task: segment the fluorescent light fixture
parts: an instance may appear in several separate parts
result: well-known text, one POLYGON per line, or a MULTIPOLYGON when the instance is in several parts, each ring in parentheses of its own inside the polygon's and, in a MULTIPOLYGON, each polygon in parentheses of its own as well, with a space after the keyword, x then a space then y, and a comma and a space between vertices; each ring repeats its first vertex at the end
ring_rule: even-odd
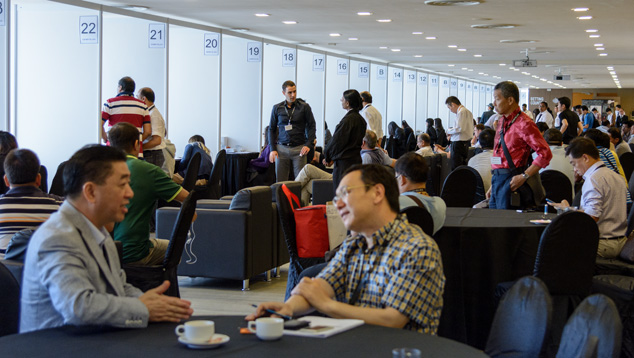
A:
POLYGON ((602 47, 598 47, 594 49, 600 51, 602 51, 606 49, 602 47))
POLYGON ((415 58, 421 58, 424 56, 422 55, 414 55, 415 58))
POLYGON ((382 49, 388 49, 388 47, 386 46, 382 46, 378 48, 382 49))
POLYGON ((590 33, 595 33, 599 31, 596 29, 588 29, 586 30, 585 31, 585 32, 590 33))
POLYGON ((357 15, 362 16, 369 16, 374 14, 371 12, 358 12, 357 15))
POLYGON ((355 37, 351 37, 349 38, 348 39, 348 40, 352 41, 356 41, 359 39, 355 37))
POLYGON ((376 22, 384 23, 388 23, 392 21, 391 19, 379 19, 375 21, 378 21, 376 22))
POLYGON ((424 33, 422 32, 418 32, 420 31, 416 32, 412 32, 412 35, 421 35, 424 33))
POLYGON ((338 37, 342 35, 339 33, 330 33, 329 36, 334 37, 338 37))
POLYGON ((438 39, 434 36, 429 36, 425 38, 428 40, 434 40, 438 39))
POLYGON ((463 48, 458 48, 460 49, 456 49, 461 52, 466 52, 467 50, 463 48))
POLYGON ((463 68, 460 69, 462 70, 468 70, 468 68, 467 67, 463 67, 463 68))
POLYGON ((484 73, 482 72, 477 73, 480 75, 484 75, 484 73))
POLYGON ((508 64, 503 63, 500 63, 499 66, 505 66, 508 64))
POLYGON ((608 72, 612 75, 616 75, 616 73, 617 72, 613 71, 608 72))
POLYGON ((475 70, 471 69, 468 69, 469 72, 473 72, 475 70))
POLYGON ((581 17, 577 17, 577 19, 582 20, 589 20, 593 18, 592 16, 579 16, 581 17))
POLYGON ((610 70, 614 70, 614 67, 612 66, 608 66, 607 69, 610 70))
POLYGON ((599 56, 604 57, 608 56, 608 54, 606 53, 602 53, 600 54, 599 55, 599 56))
POLYGON ((595 43, 594 46, 596 47, 600 47, 605 46, 601 43, 595 43))
POLYGON ((475 54, 472 56, 477 57, 478 57, 478 58, 483 56, 480 54, 475 54))
POLYGON ((256 13, 255 16, 258 17, 269 17, 270 15, 271 14, 261 13, 256 13))
POLYGON ((456 48, 459 46, 455 45, 448 45, 448 48, 456 48))
POLYGON ((401 50, 402 49, 395 48, 390 50, 393 52, 400 52, 401 50))
POLYGON ((296 24, 299 22, 292 20, 285 20, 287 21, 283 21, 281 22, 287 25, 291 25, 296 24))
POLYGON ((573 8, 572 10, 576 12, 584 12, 589 10, 589 8, 581 7, 577 8, 573 8))
POLYGON ((601 36, 597 34, 592 34, 594 35, 589 35, 589 38, 598 38, 601 36))

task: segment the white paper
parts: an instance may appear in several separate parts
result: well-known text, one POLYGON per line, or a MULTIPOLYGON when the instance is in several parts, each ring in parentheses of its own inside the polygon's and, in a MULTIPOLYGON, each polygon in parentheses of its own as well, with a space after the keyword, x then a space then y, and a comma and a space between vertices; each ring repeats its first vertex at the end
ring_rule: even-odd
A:
POLYGON ((165 23, 149 23, 148 38, 148 44, 149 48, 165 48, 165 23))
POLYGON ((247 62, 261 62, 262 54, 261 42, 248 42, 247 47, 247 62))
POLYGON ((358 72, 358 78, 368 78, 369 76, 369 63, 359 63, 358 72))
POLYGON ((325 68, 325 63, 324 55, 313 55, 313 71, 318 72, 323 72, 325 68))
POLYGON ((350 319, 338 319, 314 316, 306 316, 298 319, 300 320, 310 322, 310 327, 325 326, 331 327, 331 329, 324 330, 315 332, 305 328, 297 330, 284 330, 285 335, 309 337, 322 338, 326 338, 345 331, 355 328, 364 324, 364 320, 350 319))
POLYGON ((347 235, 347 230, 344 224, 342 219, 337 210, 336 206, 331 203, 333 202, 328 202, 326 208, 327 223, 328 227, 329 243, 329 249, 332 250, 338 246, 343 242, 347 235))
POLYGON ((387 71, 385 66, 377 66, 377 79, 380 80, 386 80, 387 78, 387 71))
POLYGON ((204 33, 204 56, 218 56, 220 53, 220 33, 204 33))
POLYGON ((98 16, 94 15, 95 16, 79 16, 79 24, 80 44, 97 44, 99 35, 98 16))
POLYGON ((340 75, 347 75, 348 73, 348 61, 344 59, 338 59, 337 62, 337 74, 340 75))

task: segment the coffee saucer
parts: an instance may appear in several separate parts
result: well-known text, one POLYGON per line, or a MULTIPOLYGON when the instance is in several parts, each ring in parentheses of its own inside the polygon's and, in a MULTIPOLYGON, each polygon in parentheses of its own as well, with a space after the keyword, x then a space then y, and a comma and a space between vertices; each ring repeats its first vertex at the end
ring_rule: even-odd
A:
POLYGON ((184 336, 179 337, 178 340, 181 343, 186 345, 190 348, 195 349, 209 349, 218 347, 224 344, 230 340, 229 336, 222 334, 214 334, 210 340, 205 342, 191 342, 187 340, 184 336))

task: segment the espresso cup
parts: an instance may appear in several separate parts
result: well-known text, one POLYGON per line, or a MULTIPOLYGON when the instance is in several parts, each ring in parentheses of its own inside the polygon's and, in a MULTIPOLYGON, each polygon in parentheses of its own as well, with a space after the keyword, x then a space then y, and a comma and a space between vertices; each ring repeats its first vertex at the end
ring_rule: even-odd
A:
POLYGON ((283 319, 279 318, 267 317, 259 318, 254 321, 250 321, 248 324, 248 329, 252 332, 254 332, 259 339, 267 341, 276 340, 282 337, 283 333, 283 319))
POLYGON ((196 320, 187 322, 176 327, 175 332, 179 337, 184 337, 188 342, 197 343, 203 343, 208 341, 212 338, 215 333, 215 324, 213 321, 201 320, 196 320))

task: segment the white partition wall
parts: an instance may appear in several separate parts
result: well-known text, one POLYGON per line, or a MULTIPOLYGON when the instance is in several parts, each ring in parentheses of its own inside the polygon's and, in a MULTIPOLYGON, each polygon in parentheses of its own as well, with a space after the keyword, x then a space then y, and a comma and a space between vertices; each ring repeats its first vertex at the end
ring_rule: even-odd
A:
POLYGON ((282 93, 282 84, 288 80, 295 82, 295 75, 297 59, 297 53, 296 48, 284 47, 274 44, 264 43, 263 54, 262 95, 263 100, 262 117, 262 128, 266 127, 270 122, 270 118, 271 110, 274 104, 279 103, 286 99, 282 93))
MULTIPOLYGON (((298 50, 297 67, 297 79, 298 97, 306 101, 311 107, 316 124, 317 146, 324 146, 324 117, 325 65, 325 55, 303 50, 298 50)), ((335 130, 332 127, 331 132, 335 130)))
MULTIPOLYGON (((5 7, 9 5, 8 1, 0 12, 0 18, 4 19, 5 26, 0 26, 0 93, 4 94, 8 94, 8 82, 9 84, 7 63, 8 57, 8 48, 9 44, 7 27, 9 27, 9 18, 7 8, 5 7)), ((8 95, 0 95, 0 130, 6 130, 9 128, 8 117, 8 95)))
POLYGON ((157 95, 156 102, 162 105, 166 103, 166 43, 168 26, 164 23, 104 12, 103 17, 103 40, 102 83, 102 102, 117 95, 117 88, 119 79, 125 76, 129 76, 136 82, 136 88, 149 87, 153 89, 157 95), (164 41, 163 48, 151 41, 164 41))
POLYGON ((439 112, 438 101, 439 96, 440 82, 439 84, 440 79, 438 75, 430 74, 428 77, 429 88, 428 89, 428 116, 432 118, 440 118, 439 112))
POLYGON ((450 112, 445 103, 447 98, 450 96, 450 90, 451 82, 449 77, 440 76, 439 81, 440 82, 438 100, 438 117, 442 119, 446 129, 453 125, 454 121, 454 114, 450 112))
POLYGON ((469 81, 466 81, 465 86, 466 87, 465 94, 465 105, 468 109, 472 110, 475 119, 480 115, 476 115, 476 112, 473 112, 473 87, 473 83, 469 81))
POLYGON ((360 93, 364 91, 369 91, 370 89, 369 82, 370 84, 370 63, 367 61, 362 61, 350 60, 350 72, 349 76, 350 86, 351 89, 356 89, 360 93))
POLYGON ((400 68, 388 66, 387 89, 387 115, 382 116, 387 123, 394 122, 401 126, 403 101, 403 82, 404 70, 400 68))
POLYGON ((80 44, 78 26, 80 16, 98 15, 98 11, 51 2, 16 2, 16 33, 19 46, 17 45, 15 81, 17 101, 15 111, 17 123, 13 129, 20 147, 32 149, 39 156, 41 163, 47 167, 49 172, 55 173, 57 166, 85 144, 97 143, 100 119, 99 100, 99 44, 80 44), (55 41, 42 41, 43 29, 46 29, 46 36, 55 41))
POLYGON ((159 102, 155 104, 166 120, 168 136, 177 148, 176 157, 181 156, 189 138, 195 134, 203 136, 207 146, 212 152, 212 160, 220 148, 218 127, 220 111, 219 91, 220 85, 220 54, 214 55, 212 51, 205 52, 205 45, 211 46, 219 51, 221 47, 220 34, 202 30, 178 26, 170 25, 169 38, 169 105, 166 113, 164 103, 159 102))
POLYGON ((387 82, 388 74, 386 65, 380 64, 372 63, 370 67, 370 91, 373 97, 373 106, 382 114, 382 124, 384 135, 388 136, 386 115, 387 101, 387 82))
POLYGON ((417 85, 416 102, 416 128, 425 131, 427 126, 426 121, 428 117, 428 107, 427 103, 428 89, 429 75, 424 72, 417 72, 416 87, 417 85))
POLYGON ((466 106, 467 101, 466 90, 466 81, 462 80, 458 80, 458 92, 457 96, 460 100, 462 104, 466 106))
POLYGON ((475 116, 475 113, 481 113, 483 112, 479 110, 480 108, 480 86, 482 86, 478 83, 474 83, 472 87, 473 89, 473 94, 472 99, 473 97, 473 104, 471 109, 470 107, 470 109, 475 116))
POLYGON ((261 134, 260 121, 261 115, 260 111, 261 69, 261 55, 257 61, 257 55, 262 53, 262 42, 226 35, 222 35, 222 77, 221 86, 222 90, 221 103, 221 137, 227 137, 226 145, 236 150, 259 151, 261 134))
POLYGON ((485 85, 481 83, 479 87, 480 89, 480 99, 476 104, 477 113, 482 113, 486 107, 486 105, 491 102, 487 99, 486 92, 487 85, 485 85))
POLYGON ((416 131, 424 129, 424 127, 417 126, 416 116, 417 106, 416 96, 417 88, 416 81, 417 83, 416 71, 410 70, 404 70, 402 110, 402 118, 416 131))
POLYGON ((449 78, 450 84, 450 95, 453 96, 459 97, 458 88, 458 80, 455 78, 449 78))
POLYGON ((492 103, 493 101, 493 86, 487 85, 486 88, 486 100, 482 103, 481 104, 481 110, 484 111, 484 109, 488 103, 492 103))
POLYGON ((326 84, 325 107, 325 120, 330 131, 334 134, 337 125, 346 113, 343 109, 340 101, 345 90, 349 89, 348 80, 349 67, 349 62, 347 58, 339 57, 328 55, 326 61, 326 84))

